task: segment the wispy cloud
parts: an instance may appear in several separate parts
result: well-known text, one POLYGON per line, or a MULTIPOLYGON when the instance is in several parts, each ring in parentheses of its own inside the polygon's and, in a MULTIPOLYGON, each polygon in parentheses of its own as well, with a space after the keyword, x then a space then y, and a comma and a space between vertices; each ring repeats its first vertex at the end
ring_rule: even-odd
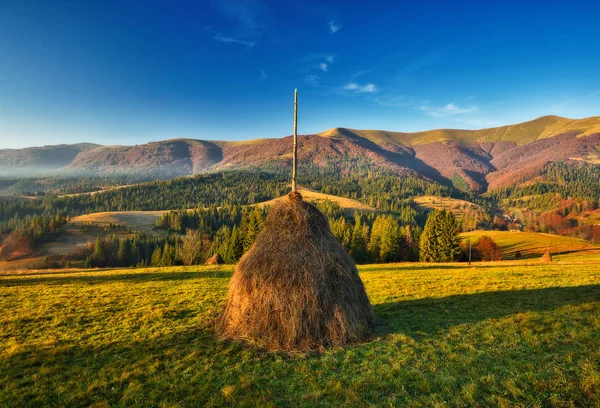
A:
POLYGON ((264 79, 268 79, 268 76, 265 70, 263 69, 261 70, 260 71, 260 75, 261 79, 266 80, 264 79))
POLYGON ((309 75, 305 78, 305 81, 307 84, 314 85, 318 84, 318 76, 313 74, 309 75))
POLYGON ((377 87, 372 83, 368 83, 364 85, 361 85, 355 82, 351 81, 341 88, 346 91, 351 91, 355 93, 373 93, 378 91, 377 87))
POLYGON ((256 41, 250 41, 242 39, 234 38, 226 36, 221 33, 216 33, 214 37, 213 38, 218 41, 226 43, 230 43, 239 44, 243 45, 250 49, 251 48, 252 48, 256 45, 256 41))
POLYGON ((252 30, 260 29, 260 25, 256 21, 256 14, 261 6, 260 2, 254 1, 238 0, 230 0, 224 1, 220 0, 214 2, 224 15, 233 20, 237 20, 243 29, 252 30))
POLYGON ((335 33, 338 31, 342 28, 342 25, 338 23, 337 24, 334 20, 330 20, 328 24, 329 29, 331 33, 335 33))
POLYGON ((302 71, 305 73, 309 72, 312 70, 317 69, 323 72, 328 72, 334 63, 336 58, 336 54, 330 53, 310 53, 301 59, 297 60, 296 64, 303 66, 302 71))
POLYGON ((453 103, 449 103, 442 107, 432 107, 426 104, 423 105, 419 108, 430 116, 436 118, 440 118, 452 116, 470 114, 479 112, 479 108, 475 105, 469 105, 461 107, 453 103))
POLYGON ((253 48, 257 43, 258 38, 262 36, 264 32, 264 28, 259 22, 260 16, 265 14, 266 8, 261 0, 213 0, 212 2, 215 8, 221 12, 230 21, 227 28, 212 29, 208 26, 205 30, 214 34, 214 39, 221 42, 244 45, 248 49, 253 48))

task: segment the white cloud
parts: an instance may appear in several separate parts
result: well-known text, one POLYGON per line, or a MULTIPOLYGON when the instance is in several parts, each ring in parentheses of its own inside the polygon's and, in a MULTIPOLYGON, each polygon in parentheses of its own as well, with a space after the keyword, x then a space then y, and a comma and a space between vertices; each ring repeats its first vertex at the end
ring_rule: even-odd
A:
POLYGON ((354 82, 350 82, 344 86, 343 89, 348 90, 357 90, 359 87, 360 86, 356 83, 354 82))
POLYGON ((323 72, 327 72, 328 68, 328 64, 326 63, 320 63, 319 66, 319 70, 320 68, 323 72))
POLYGON ((378 91, 378 88, 373 84, 372 83, 368 83, 364 85, 359 85, 358 83, 354 82, 351 81, 342 88, 344 90, 348 91, 352 91, 356 93, 373 93, 378 91))
POLYGON ((428 105, 423 105, 419 108, 425 112, 429 115, 435 118, 440 118, 444 117, 460 115, 476 113, 480 110, 476 105, 469 105, 462 107, 460 107, 453 103, 449 103, 442 107, 431 107, 428 105))
POLYGON ((366 92, 370 93, 378 91, 375 85, 371 83, 367 83, 362 89, 362 92, 366 92))
POLYGON ((268 76, 265 70, 263 68, 260 72, 261 79, 268 79, 268 76))
POLYGON ((333 63, 335 58, 335 54, 329 54, 331 55, 327 55, 326 58, 325 58, 328 63, 333 63))
POLYGON ((225 36, 220 33, 217 33, 213 38, 218 41, 226 43, 231 43, 240 44, 246 46, 247 48, 251 48, 255 46, 257 42, 233 38, 225 36))
POLYGON ((330 21, 329 22, 329 29, 331 33, 335 33, 341 29, 342 25, 337 23, 333 20, 332 20, 330 21))

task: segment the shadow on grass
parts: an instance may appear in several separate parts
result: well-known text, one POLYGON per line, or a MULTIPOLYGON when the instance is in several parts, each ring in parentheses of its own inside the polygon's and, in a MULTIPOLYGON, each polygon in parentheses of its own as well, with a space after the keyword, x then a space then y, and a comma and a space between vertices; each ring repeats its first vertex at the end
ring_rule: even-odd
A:
POLYGON ((87 276, 83 275, 75 276, 45 276, 22 278, 4 278, 0 277, 0 287, 50 284, 51 285, 58 285, 78 283, 89 284, 101 284, 110 282, 114 282, 143 283, 151 281, 164 281, 183 280, 202 279, 225 278, 231 278, 232 272, 228 271, 204 271, 202 272, 171 272, 139 273, 130 273, 114 275, 93 275, 87 276))
POLYGON ((537 289, 489 292, 464 295, 457 295, 441 298, 429 298, 379 304, 373 306, 377 324, 375 335, 384 335, 394 333, 400 333, 412 336, 434 335, 453 326, 475 323, 494 318, 501 318, 515 313, 549 311, 567 305, 577 305, 590 302, 600 302, 600 285, 587 285, 571 287, 557 287, 537 289))

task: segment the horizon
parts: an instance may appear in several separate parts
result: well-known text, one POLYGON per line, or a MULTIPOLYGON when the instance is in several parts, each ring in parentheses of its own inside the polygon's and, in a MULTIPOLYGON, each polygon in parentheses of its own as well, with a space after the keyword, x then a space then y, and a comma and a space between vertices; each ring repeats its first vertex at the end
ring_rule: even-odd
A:
MULTIPOLYGON (((148 140, 133 144, 105 144, 86 141, 82 141, 70 143, 63 143, 25 146, 14 148, 4 148, 0 147, 0 150, 11 150, 32 149, 64 145, 94 144, 100 147, 129 147, 143 145, 151 143, 157 143, 176 140, 193 140, 209 142, 222 142, 226 143, 245 142, 259 140, 264 140, 277 139, 294 136, 291 133, 278 136, 250 139, 235 140, 215 139, 204 139, 180 137, 176 137, 159 140, 148 140)), ((302 137, 314 135, 319 135, 335 129, 344 129, 362 131, 370 131, 400 133, 413 134, 417 133, 443 130, 456 131, 474 131, 491 129, 495 129, 501 127, 519 125, 531 122, 548 117, 554 117, 569 120, 576 121, 593 118, 600 118, 600 116, 595 116, 576 118, 567 117, 555 115, 544 115, 520 123, 504 124, 492 127, 470 129, 462 128, 436 128, 419 130, 412 132, 406 132, 402 130, 382 129, 359 129, 342 126, 338 126, 313 133, 298 134, 298 137, 302 137)))
POLYGON ((596 68, 600 58, 600 45, 595 39, 595 12, 600 6, 576 2, 567 9, 554 1, 537 7, 525 4, 485 3, 389 4, 382 2, 349 6, 340 0, 324 4, 309 0, 299 4, 276 4, 268 1, 214 0, 176 9, 158 2, 105 3, 98 5, 69 2, 58 5, 40 4, 34 1, 8 1, 0 17, 0 130, 0 150, 63 144, 89 143, 130 146, 171 139, 238 141, 280 137, 291 134, 293 89, 299 88, 299 133, 307 135, 338 127, 353 129, 382 129, 409 133, 437 129, 471 130, 504 126, 553 115, 569 118, 583 118, 600 115, 600 73, 596 68))

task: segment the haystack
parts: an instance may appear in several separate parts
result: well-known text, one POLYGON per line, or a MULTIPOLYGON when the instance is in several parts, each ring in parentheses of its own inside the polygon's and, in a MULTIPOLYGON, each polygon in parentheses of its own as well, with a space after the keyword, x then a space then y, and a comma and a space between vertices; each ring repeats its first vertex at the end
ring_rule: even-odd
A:
POLYGON ((541 261, 544 262, 552 262, 552 257, 550 252, 548 248, 542 257, 541 256, 541 261))
POLYGON ((303 201, 302 196, 295 191, 273 206, 267 218, 263 229, 250 249, 241 259, 231 280, 226 308, 217 321, 216 330, 222 338, 244 340, 256 346, 272 350, 313 350, 328 346, 339 346, 366 338, 373 323, 372 309, 354 262, 331 232, 326 217, 312 205, 303 201))
POLYGON ((213 256, 206 260, 205 265, 212 265, 223 264, 224 262, 222 258, 219 253, 215 253, 213 256))

